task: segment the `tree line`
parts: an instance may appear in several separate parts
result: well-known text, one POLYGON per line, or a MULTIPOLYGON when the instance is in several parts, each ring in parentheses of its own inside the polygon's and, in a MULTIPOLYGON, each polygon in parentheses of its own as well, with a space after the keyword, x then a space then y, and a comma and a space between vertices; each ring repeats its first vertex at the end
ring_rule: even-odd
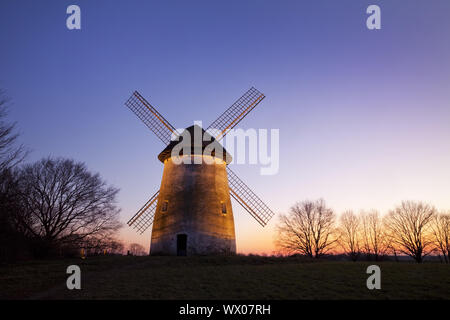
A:
POLYGON ((338 217, 334 210, 328 207, 323 199, 313 201, 305 201, 294 204, 288 214, 281 215, 277 227, 276 246, 281 253, 306 255, 312 258, 318 258, 332 253, 336 254, 343 253, 351 260, 366 259, 379 261, 392 254, 396 259, 400 254, 409 256, 419 263, 423 262, 424 257, 431 255, 437 255, 442 262, 449 263, 450 247, 450 212, 439 212, 431 205, 417 201, 404 201, 383 216, 376 210, 368 211, 362 211, 357 214, 350 210, 344 212, 338 217))
POLYGON ((83 248, 88 253, 121 252, 124 245, 116 239, 116 233, 121 226, 119 219, 119 210, 116 204, 117 188, 110 186, 97 174, 89 172, 85 164, 69 159, 48 157, 34 163, 22 164, 28 151, 17 142, 18 135, 15 131, 15 124, 6 122, 8 101, 0 90, 0 260, 13 259, 23 257, 41 257, 58 254, 79 253, 79 248, 83 248))

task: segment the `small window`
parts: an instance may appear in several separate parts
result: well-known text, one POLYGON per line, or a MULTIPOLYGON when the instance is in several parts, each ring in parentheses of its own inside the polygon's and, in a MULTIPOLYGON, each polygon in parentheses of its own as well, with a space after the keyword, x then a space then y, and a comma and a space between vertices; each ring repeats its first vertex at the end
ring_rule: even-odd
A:
POLYGON ((163 204, 162 205, 162 212, 166 212, 168 208, 168 200, 164 200, 163 204))
POLYGON ((223 202, 221 202, 222 215, 223 213, 225 215, 227 212, 226 204, 223 202))

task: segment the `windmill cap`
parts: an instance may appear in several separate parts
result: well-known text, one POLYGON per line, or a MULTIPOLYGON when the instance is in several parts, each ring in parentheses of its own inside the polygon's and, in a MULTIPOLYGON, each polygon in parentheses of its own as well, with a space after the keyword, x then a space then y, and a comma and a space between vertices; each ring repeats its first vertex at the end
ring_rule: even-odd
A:
POLYGON ((177 140, 172 140, 162 152, 158 155, 158 159, 163 162, 172 156, 172 151, 177 145, 176 155, 204 155, 206 146, 208 147, 207 154, 223 160, 228 164, 232 161, 232 157, 219 142, 202 128, 197 125, 192 125, 184 130, 177 140), (188 147, 189 153, 184 153, 184 152, 188 147))

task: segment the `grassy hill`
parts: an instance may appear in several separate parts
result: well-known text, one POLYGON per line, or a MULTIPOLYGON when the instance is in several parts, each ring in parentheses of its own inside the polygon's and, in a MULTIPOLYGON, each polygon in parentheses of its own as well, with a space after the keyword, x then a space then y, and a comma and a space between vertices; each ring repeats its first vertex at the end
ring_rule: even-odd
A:
POLYGON ((287 299, 291 300, 304 299, 450 299, 450 266, 437 263, 427 263, 423 264, 384 262, 377 263, 381 269, 381 290, 368 290, 366 286, 366 269, 368 265, 376 263, 356 262, 313 261, 302 258, 278 258, 243 256, 224 257, 161 257, 101 256, 82 259, 37 261, 15 264, 0 265, 0 298, 5 299, 287 299), (66 267, 72 264, 79 265, 82 271, 82 290, 68 290, 65 283, 67 278, 66 267))

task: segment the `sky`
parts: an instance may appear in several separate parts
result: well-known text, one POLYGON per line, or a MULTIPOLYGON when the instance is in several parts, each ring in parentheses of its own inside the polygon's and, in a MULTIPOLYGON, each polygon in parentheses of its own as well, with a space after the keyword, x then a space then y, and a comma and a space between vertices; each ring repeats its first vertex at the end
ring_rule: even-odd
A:
MULTIPOLYGON (((449 1, 270 1, 266 0, 224 1, 62 1, 1 0, 0 5, 0 86, 12 100, 10 120, 17 122, 21 142, 31 150, 28 163, 47 156, 72 158, 85 162, 91 171, 98 172, 109 183, 121 189, 118 198, 122 221, 126 222, 159 188, 163 166, 156 156, 165 147, 123 104, 136 89, 177 128, 187 127, 199 119, 206 125, 212 122, 243 93, 253 85, 267 96, 239 125, 241 129, 280 129, 280 167, 277 175, 261 176, 259 165, 233 165, 232 170, 273 209, 276 215, 264 229, 237 204, 233 203, 238 253, 272 253, 278 215, 288 212, 294 202, 322 198, 339 214, 345 210, 377 209, 384 213, 404 200, 421 200, 450 211, 450 74, 449 1), (381 7, 381 30, 369 30, 366 26, 366 7, 375 3, 381 7), (81 30, 68 30, 66 9, 71 3, 81 7, 81 30)), ((126 226, 120 233, 125 242, 137 242, 149 248, 150 230, 140 236, 126 226)))

